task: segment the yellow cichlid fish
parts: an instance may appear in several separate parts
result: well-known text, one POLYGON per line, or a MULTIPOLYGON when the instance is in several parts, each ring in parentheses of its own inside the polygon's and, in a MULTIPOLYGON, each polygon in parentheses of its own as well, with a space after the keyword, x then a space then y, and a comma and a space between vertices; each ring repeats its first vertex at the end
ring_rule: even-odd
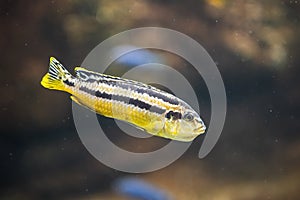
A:
POLYGON ((198 114, 186 103, 173 95, 149 85, 144 84, 136 81, 121 78, 103 74, 90 71, 80 67, 75 68, 76 77, 72 76, 64 67, 62 64, 53 57, 50 57, 49 72, 42 78, 41 85, 45 88, 64 91, 72 94, 71 99, 77 103, 90 109, 101 115, 112 118, 125 121, 145 130, 147 132, 154 135, 175 140, 188 142, 193 140, 199 135, 205 132, 206 127, 198 114))

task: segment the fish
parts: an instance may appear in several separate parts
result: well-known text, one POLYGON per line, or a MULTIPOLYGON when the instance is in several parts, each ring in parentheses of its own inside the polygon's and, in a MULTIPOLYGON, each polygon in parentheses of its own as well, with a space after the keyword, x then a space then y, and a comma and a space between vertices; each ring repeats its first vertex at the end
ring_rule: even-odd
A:
POLYGON ((192 141, 199 135, 205 133, 206 127, 203 121, 195 110, 183 100, 169 93, 147 84, 132 80, 110 75, 94 72, 81 67, 75 67, 75 77, 54 57, 50 57, 49 68, 48 72, 44 75, 41 81, 41 85, 47 89, 63 91, 69 93, 72 100, 76 103, 89 109, 98 114, 106 117, 124 121, 153 135, 177 141, 188 142, 192 141))

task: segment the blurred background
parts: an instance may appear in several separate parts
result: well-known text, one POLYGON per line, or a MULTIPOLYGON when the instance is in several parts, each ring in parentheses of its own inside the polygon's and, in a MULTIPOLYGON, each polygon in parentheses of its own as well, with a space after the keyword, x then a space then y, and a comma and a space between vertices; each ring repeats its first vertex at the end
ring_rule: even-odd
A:
MULTIPOLYGON (((132 177, 142 180, 167 193, 175 199, 203 200, 214 199, 218 200, 239 199, 298 199, 300 184, 300 142, 299 138, 300 116, 299 68, 300 62, 299 49, 300 41, 300 2, 296 0, 267 1, 251 0, 200 0, 196 1, 162 0, 145 1, 131 0, 110 1, 106 0, 68 0, 20 1, 3 0, 0 4, 1 93, 2 97, 0 101, 1 123, 0 146, 1 164, 0 199, 133 199, 118 193, 112 186, 123 177, 132 177), (71 101, 68 95, 61 92, 46 90, 40 84, 41 77, 48 71, 49 56, 56 56, 72 73, 74 67, 80 65, 86 56, 94 47, 107 38, 122 31, 144 26, 155 26, 173 29, 188 35, 201 44, 208 52, 216 63, 223 78, 227 94, 228 108, 225 126, 219 141, 211 153, 204 159, 200 160, 197 155, 204 137, 200 136, 193 143, 187 152, 178 160, 166 168, 146 174, 128 174, 108 168, 91 156, 81 142, 75 128, 72 116, 71 101)), ((210 101, 206 86, 190 73, 191 67, 187 62, 169 53, 149 50, 152 56, 157 56, 170 66, 185 72, 198 94, 202 116, 207 123, 210 116, 210 101)), ((123 147, 136 152, 148 151, 168 141, 162 138, 144 139, 124 138, 109 120, 100 118, 109 126, 114 142, 123 147)), ((126 62, 113 65, 111 72, 117 74, 127 69, 126 62)))

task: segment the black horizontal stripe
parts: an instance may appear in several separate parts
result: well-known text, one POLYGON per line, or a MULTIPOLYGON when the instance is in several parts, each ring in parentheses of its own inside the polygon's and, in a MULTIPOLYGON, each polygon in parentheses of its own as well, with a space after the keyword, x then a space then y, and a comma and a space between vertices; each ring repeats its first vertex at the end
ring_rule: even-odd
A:
POLYGON ((97 97, 111 100, 112 99, 112 95, 104 92, 96 91, 95 92, 91 90, 86 90, 86 92, 92 95, 95 95, 97 97))
POLYGON ((130 98, 129 100, 129 104, 131 104, 135 106, 139 107, 143 109, 150 110, 151 106, 150 104, 144 102, 137 99, 130 98))
POLYGON ((118 77, 115 77, 103 74, 96 74, 92 72, 84 71, 77 71, 79 74, 82 73, 89 77, 93 76, 98 78, 96 79, 91 78, 87 80, 84 81, 89 82, 93 82, 97 81, 99 83, 107 84, 111 86, 117 86, 124 89, 129 90, 129 89, 137 92, 143 94, 145 93, 152 97, 153 97, 157 98, 174 105, 179 105, 179 100, 175 97, 170 96, 167 92, 159 90, 158 89, 148 85, 134 81, 130 80, 125 80, 118 77))
POLYGON ((114 100, 128 104, 135 106, 141 109, 143 109, 160 114, 166 113, 165 112, 166 110, 154 105, 151 105, 141 100, 128 97, 115 94, 109 94, 105 92, 98 91, 94 91, 82 86, 78 89, 80 90, 94 96, 101 98, 110 100, 114 100))
POLYGON ((120 81, 119 82, 113 83, 110 84, 115 84, 120 87, 124 89, 129 89, 137 92, 143 94, 148 94, 149 96, 157 98, 162 100, 165 102, 175 105, 179 105, 179 102, 176 97, 170 97, 169 94, 164 91, 162 91, 152 86, 151 86, 137 82, 132 81, 128 82, 120 81))
POLYGON ((74 83, 68 80, 64 80, 63 82, 69 86, 74 86, 74 83))
POLYGON ((165 116, 166 118, 174 120, 181 119, 182 118, 182 114, 179 112, 169 111, 165 116))
POLYGON ((164 94, 163 93, 163 92, 152 90, 154 89, 141 88, 137 88, 136 91, 140 93, 146 93, 150 96, 155 97, 159 99, 162 99, 164 101, 174 105, 178 105, 179 103, 179 102, 175 97, 173 98, 168 96, 164 94))

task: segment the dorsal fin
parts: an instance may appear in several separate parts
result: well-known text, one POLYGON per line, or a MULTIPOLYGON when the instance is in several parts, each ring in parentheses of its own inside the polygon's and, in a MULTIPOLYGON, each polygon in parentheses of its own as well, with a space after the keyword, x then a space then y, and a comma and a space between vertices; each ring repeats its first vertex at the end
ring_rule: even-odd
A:
POLYGON ((119 77, 114 76, 100 73, 94 72, 81 67, 76 67, 75 69, 76 77, 84 81, 92 80, 99 81, 105 80, 106 82, 107 80, 112 81, 118 82, 120 83, 134 86, 138 86, 142 88, 154 90, 153 91, 161 92, 156 87, 132 80, 128 79, 124 79, 119 77))
POLYGON ((80 79, 85 81, 88 80, 101 80, 103 76, 103 75, 99 73, 93 72, 81 67, 76 67, 75 69, 76 77, 80 78, 80 79))
POLYGON ((105 79, 105 78, 114 80, 118 81, 122 80, 121 78, 109 75, 104 74, 91 71, 88 70, 84 68, 80 67, 76 67, 75 70, 76 76, 81 79, 85 81, 89 79, 90 80, 94 80, 99 81, 105 79))
POLYGON ((84 80, 90 79, 89 78, 87 74, 88 70, 85 69, 80 67, 76 67, 74 70, 77 78, 84 80))

